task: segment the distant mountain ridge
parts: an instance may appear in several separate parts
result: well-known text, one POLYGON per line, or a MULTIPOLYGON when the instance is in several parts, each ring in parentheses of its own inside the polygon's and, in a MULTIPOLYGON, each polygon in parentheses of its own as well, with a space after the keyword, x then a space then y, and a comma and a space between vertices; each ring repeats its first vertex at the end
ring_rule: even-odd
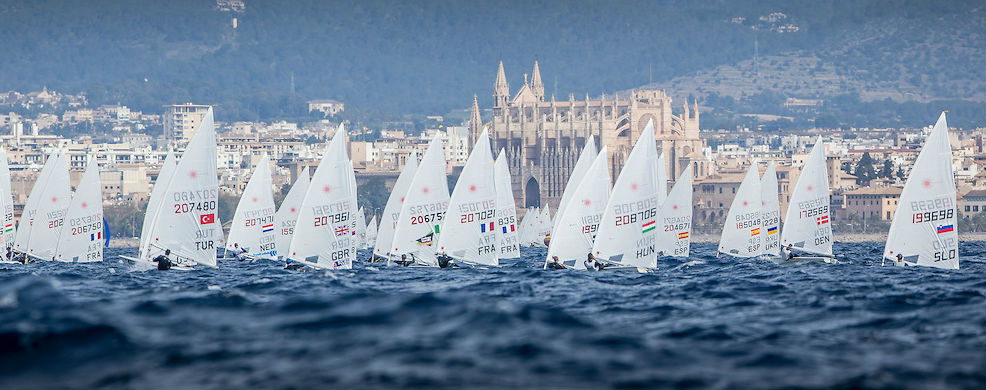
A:
POLYGON ((213 0, 175 0, 160 2, 121 0, 0 0, 0 42, 5 42, 0 60, 0 90, 40 90, 42 86, 70 93, 86 92, 92 105, 122 103, 147 112, 160 111, 163 104, 190 101, 219 105, 218 120, 253 120, 303 116, 307 99, 330 98, 346 102, 347 109, 368 108, 393 113, 442 113, 468 106, 476 93, 482 107, 489 107, 497 62, 503 60, 514 91, 535 60, 539 60, 548 96, 595 95, 634 88, 652 81, 676 96, 737 95, 727 89, 740 90, 757 41, 762 79, 751 91, 781 92, 795 97, 826 96, 844 90, 867 99, 884 96, 925 101, 941 98, 981 100, 986 83, 984 15, 982 1, 950 0, 941 2, 873 0, 759 1, 754 4, 722 0, 702 1, 671 0, 585 1, 535 0, 408 2, 393 0, 247 0, 243 12, 221 11, 213 0), (832 86, 807 80, 784 82, 771 80, 789 59, 831 76, 832 86), (924 44, 944 63, 958 64, 959 70, 938 64, 922 73, 924 44), (902 53, 900 67, 907 76, 896 77, 886 54, 902 53), (950 35, 960 51, 932 43, 950 35), (941 31, 925 39, 919 29, 941 31), (730 66, 739 70, 733 78, 726 77, 730 66), (902 80, 906 81, 897 93, 891 87, 902 80), (729 88, 712 88, 717 81, 729 88))

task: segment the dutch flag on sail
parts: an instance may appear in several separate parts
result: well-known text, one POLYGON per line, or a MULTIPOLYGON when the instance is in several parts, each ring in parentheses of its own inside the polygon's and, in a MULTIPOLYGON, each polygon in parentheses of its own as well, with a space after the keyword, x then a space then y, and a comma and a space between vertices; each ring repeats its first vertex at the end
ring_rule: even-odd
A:
POLYGON ((265 232, 270 232, 274 230, 273 225, 273 224, 262 225, 262 232, 267 233, 265 232))

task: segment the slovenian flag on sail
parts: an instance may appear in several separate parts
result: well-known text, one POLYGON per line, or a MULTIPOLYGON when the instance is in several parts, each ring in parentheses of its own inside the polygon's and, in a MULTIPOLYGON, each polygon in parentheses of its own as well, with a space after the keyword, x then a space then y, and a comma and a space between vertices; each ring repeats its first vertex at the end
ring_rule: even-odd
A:
POLYGON ((646 233, 652 231, 656 229, 656 223, 654 220, 647 222, 642 225, 642 233, 646 233))
POLYGON ((768 227, 767 230, 767 235, 772 235, 777 233, 777 227, 768 227))
POLYGON ((266 233, 268 232, 272 232, 274 229, 274 225, 272 224, 262 225, 262 232, 266 233))
POLYGON ((756 229, 752 229, 750 233, 751 236, 755 236, 760 234, 760 228, 754 228, 756 229))
POLYGON ((494 229, 494 225, 493 221, 488 223, 481 223, 480 225, 482 234, 488 231, 492 232, 494 229))
POLYGON ((940 234, 954 231, 954 229, 953 225, 939 225, 937 228, 937 233, 940 234))

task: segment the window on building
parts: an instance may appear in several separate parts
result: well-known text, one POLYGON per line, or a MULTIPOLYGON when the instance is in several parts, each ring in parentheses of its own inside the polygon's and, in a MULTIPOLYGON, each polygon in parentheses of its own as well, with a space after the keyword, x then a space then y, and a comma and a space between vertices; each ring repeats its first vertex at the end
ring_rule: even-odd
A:
POLYGON ((888 211, 886 213, 886 218, 887 220, 891 219, 891 213, 892 212, 888 211))
POLYGON ((965 211, 968 212, 970 211, 971 207, 968 205, 965 206, 965 211))

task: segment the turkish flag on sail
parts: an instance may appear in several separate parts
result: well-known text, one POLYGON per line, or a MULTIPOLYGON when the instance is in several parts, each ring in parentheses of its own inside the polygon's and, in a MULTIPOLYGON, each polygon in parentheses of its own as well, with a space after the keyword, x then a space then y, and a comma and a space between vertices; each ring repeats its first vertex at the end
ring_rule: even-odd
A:
POLYGON ((215 223, 215 215, 213 214, 204 214, 200 216, 200 224, 210 224, 215 223))

